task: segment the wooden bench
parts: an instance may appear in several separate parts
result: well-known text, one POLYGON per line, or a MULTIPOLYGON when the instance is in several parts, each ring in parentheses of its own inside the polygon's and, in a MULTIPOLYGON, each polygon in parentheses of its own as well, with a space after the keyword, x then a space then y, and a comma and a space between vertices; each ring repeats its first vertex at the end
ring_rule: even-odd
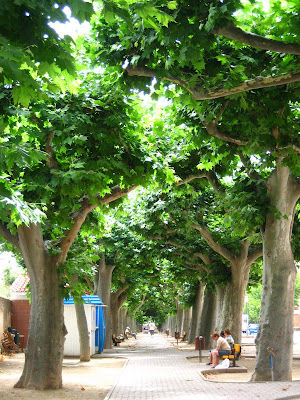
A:
POLYGON ((10 354, 15 352, 19 352, 19 347, 14 341, 14 337, 11 333, 6 330, 3 333, 3 338, 1 339, 1 343, 4 349, 4 351, 5 353, 10 354))
POLYGON ((231 350, 231 355, 226 355, 222 356, 222 359, 228 359, 233 362, 232 363, 230 366, 235 367, 236 365, 236 360, 238 360, 240 356, 241 352, 241 345, 239 344, 234 344, 233 348, 231 350))
POLYGON ((114 333, 112 336, 112 340, 115 346, 116 346, 123 341, 124 341, 125 337, 122 335, 116 336, 114 333))
POLYGON ((125 336, 128 340, 128 338, 132 338, 132 337, 136 339, 136 333, 126 333, 125 331, 125 336))
POLYGON ((121 344, 121 340, 116 338, 116 335, 113 334, 112 336, 112 340, 114 344, 114 346, 117 346, 120 342, 121 344))

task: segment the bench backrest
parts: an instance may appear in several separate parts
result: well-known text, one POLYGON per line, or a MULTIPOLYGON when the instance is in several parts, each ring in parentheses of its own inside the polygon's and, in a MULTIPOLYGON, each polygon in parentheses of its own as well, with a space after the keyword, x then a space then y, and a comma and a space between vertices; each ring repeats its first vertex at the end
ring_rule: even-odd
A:
POLYGON ((241 345, 239 344, 234 344, 234 348, 233 346, 235 358, 238 358, 240 356, 241 352, 241 345))

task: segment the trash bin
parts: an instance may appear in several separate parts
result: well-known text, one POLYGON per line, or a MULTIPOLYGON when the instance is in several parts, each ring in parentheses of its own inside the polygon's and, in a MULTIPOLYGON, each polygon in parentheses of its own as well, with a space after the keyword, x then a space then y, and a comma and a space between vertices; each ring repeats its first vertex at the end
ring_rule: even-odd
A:
POLYGON ((197 337, 195 337, 195 350, 200 350, 200 339, 197 335, 197 337))
POLYGON ((175 339, 179 339, 180 337, 180 332, 176 332, 175 330, 174 335, 175 339))

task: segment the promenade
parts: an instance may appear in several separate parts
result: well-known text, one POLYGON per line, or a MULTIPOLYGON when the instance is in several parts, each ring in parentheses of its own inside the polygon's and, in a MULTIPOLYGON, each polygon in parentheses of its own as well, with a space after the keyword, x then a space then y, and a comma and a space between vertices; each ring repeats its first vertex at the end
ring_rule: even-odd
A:
POLYGON ((300 381, 286 382, 236 383, 213 382, 205 380, 200 372, 209 368, 206 366, 207 358, 203 358, 202 363, 193 363, 187 360, 187 357, 200 355, 198 351, 181 351, 171 345, 164 334, 156 334, 152 336, 145 334, 139 336, 137 345, 131 348, 116 348, 105 351, 107 356, 123 356, 128 360, 115 384, 105 398, 105 400, 189 400, 197 399, 202 400, 241 400, 266 399, 270 400, 285 399, 300 399, 300 381))

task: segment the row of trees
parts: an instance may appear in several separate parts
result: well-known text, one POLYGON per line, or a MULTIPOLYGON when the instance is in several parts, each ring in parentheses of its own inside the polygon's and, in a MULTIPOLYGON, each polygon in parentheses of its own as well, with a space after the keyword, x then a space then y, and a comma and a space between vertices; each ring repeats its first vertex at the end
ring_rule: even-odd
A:
MULTIPOLYGON (((83 286, 81 277, 94 277, 94 290, 112 311, 106 318, 109 334, 116 326, 115 316, 131 291, 137 307, 144 301, 145 287, 160 287, 162 302, 168 304, 174 292, 171 287, 199 280, 197 299, 206 288, 207 306, 203 300, 202 312, 211 307, 218 311, 217 321, 220 325, 230 327, 239 340, 244 296, 252 265, 263 256, 263 293, 254 380, 271 380, 268 348, 275 349, 274 380, 291 380, 294 285, 296 273, 292 245, 292 234, 299 196, 299 83, 298 5, 289 0, 284 6, 272 1, 267 15, 260 5, 212 1, 128 2, 104 1, 95 12, 90 3, 68 0, 50 4, 12 1, 1 12, 6 25, 1 36, 1 123, 0 234, 9 248, 19 252, 30 276, 32 301, 29 338, 23 374, 16 386, 41 389, 62 387, 61 374, 64 334, 62 299, 68 286, 79 296, 83 286), (133 212, 122 214, 123 223, 130 231, 130 241, 110 238, 104 228, 113 207, 139 186, 151 188, 150 195, 140 196, 133 212), (90 35, 74 43, 68 36, 62 39, 48 25, 50 21, 65 20, 64 5, 70 6, 74 16, 81 20, 90 19, 92 27, 90 35), (80 259, 84 253, 75 251, 73 244, 84 250, 99 247, 97 256, 86 255, 94 269, 92 273, 84 271, 82 258, 75 269, 68 256, 80 259), (145 101, 138 96, 138 90, 150 93, 153 100, 164 97, 165 103, 145 101), (143 216, 144 222, 135 221, 135 215, 143 216), (213 307, 213 297, 218 300, 218 307, 213 307)), ((115 227, 109 231, 118 236, 115 227)))

